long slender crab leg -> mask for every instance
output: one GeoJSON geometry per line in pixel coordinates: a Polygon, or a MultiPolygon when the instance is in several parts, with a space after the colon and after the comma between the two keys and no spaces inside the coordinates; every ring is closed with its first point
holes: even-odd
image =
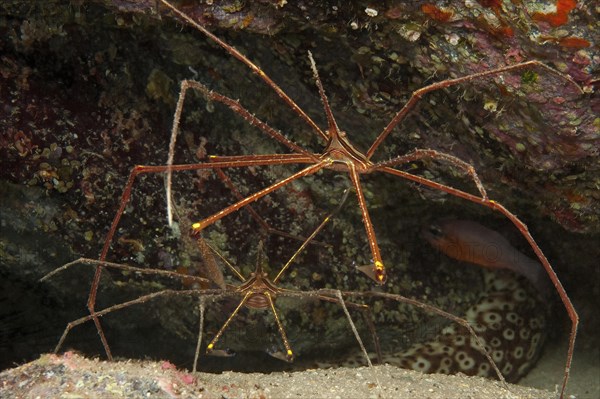
{"type": "Polygon", "coordinates": [[[165,0],[160,0],[162,4],[169,8],[173,12],[188,23],[208,37],[234,57],[246,65],[257,75],[271,87],[281,99],[301,117],[324,141],[328,141],[328,135],[320,129],[316,123],[267,75],[256,65],[245,56],[234,48],[223,41],[184,13],[165,0]]]}
{"type": "MultiPolygon", "coordinates": [[[[183,80],[180,85],[180,92],[173,119],[167,164],[169,166],[173,165],[174,160],[176,140],[180,129],[181,116],[187,91],[193,89],[199,92],[209,101],[214,101],[222,103],[238,114],[251,125],[257,127],[274,139],[278,141],[287,147],[293,152],[303,157],[313,157],[314,162],[317,158],[301,147],[289,140],[281,133],[262,121],[251,113],[237,101],[228,97],[210,90],[205,86],[198,82],[191,80],[183,80]]],[[[168,169],[165,183],[167,199],[167,217],[169,226],[172,226],[172,196],[171,192],[172,180],[172,173],[173,169],[168,169]]]]}
{"type": "Polygon", "coordinates": [[[364,272],[371,278],[378,283],[381,284],[385,283],[387,277],[385,268],[381,256],[379,247],[375,236],[375,232],[369,214],[357,171],[356,170],[352,164],[350,170],[350,176],[357,195],[358,201],[367,235],[368,242],[373,256],[373,265],[360,270],[364,272]]]}
{"type": "Polygon", "coordinates": [[[371,159],[375,152],[391,132],[406,116],[415,106],[424,95],[430,92],[482,78],[501,74],[507,72],[528,68],[542,68],[548,72],[557,76],[570,83],[578,89],[579,93],[584,93],[575,81],[568,76],[536,60],[525,62],[492,69],[482,72],[472,74],[454,79],[450,79],[434,83],[414,91],[409,99],[390,121],[384,129],[378,136],[366,153],[367,159],[371,159]]]}
{"type": "Polygon", "coordinates": [[[244,199],[235,203],[211,216],[193,224],[192,228],[195,233],[197,233],[229,214],[243,207],[284,186],[301,177],[313,174],[326,167],[331,161],[325,160],[310,166],[280,181],[279,181],[264,189],[259,191],[244,199]]]}

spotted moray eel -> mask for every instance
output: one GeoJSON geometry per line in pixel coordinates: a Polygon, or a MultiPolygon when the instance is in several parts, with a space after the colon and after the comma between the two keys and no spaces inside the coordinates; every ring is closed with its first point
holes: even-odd
{"type": "MultiPolygon", "coordinates": [[[[483,270],[484,287],[477,300],[461,317],[467,320],[477,334],[506,380],[510,382],[516,382],[530,370],[538,359],[546,334],[547,312],[543,301],[543,297],[528,278],[518,275],[513,271],[496,269],[491,271],[489,267],[483,270]]],[[[467,375],[497,378],[496,374],[474,338],[462,326],[452,323],[441,330],[438,335],[426,342],[417,343],[404,351],[382,353],[383,363],[427,373],[455,374],[459,372],[467,375]]],[[[337,366],[357,366],[366,364],[362,354],[356,353],[342,360],[337,366]]],[[[332,363],[319,362],[319,367],[332,367],[332,363]]]]}

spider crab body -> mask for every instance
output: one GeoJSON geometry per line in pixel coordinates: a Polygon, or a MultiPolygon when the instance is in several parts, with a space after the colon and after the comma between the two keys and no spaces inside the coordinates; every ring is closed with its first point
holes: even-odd
{"type": "Polygon", "coordinates": [[[284,360],[288,361],[292,361],[294,357],[292,350],[288,343],[287,336],[275,308],[274,299],[282,290],[275,285],[268,277],[267,273],[263,272],[259,256],[255,272],[251,273],[251,276],[238,287],[233,287],[234,290],[242,299],[223,326],[207,346],[207,353],[213,352],[216,343],[227,328],[234,317],[243,306],[253,309],[262,310],[271,308],[280,333],[283,339],[286,350],[284,360]]]}
{"type": "Polygon", "coordinates": [[[350,164],[356,169],[357,173],[368,173],[372,168],[374,164],[352,145],[353,144],[349,141],[345,132],[338,131],[334,131],[335,133],[331,134],[331,138],[324,153],[320,158],[320,160],[328,159],[334,162],[330,168],[330,169],[341,172],[347,172],[351,169],[350,164]]]}

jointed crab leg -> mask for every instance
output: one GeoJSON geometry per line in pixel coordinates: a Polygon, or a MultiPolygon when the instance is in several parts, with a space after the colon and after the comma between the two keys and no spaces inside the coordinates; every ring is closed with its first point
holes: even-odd
{"type": "Polygon", "coordinates": [[[413,92],[410,98],[391,120],[381,133],[380,133],[366,153],[366,158],[370,159],[381,144],[391,132],[406,116],[414,107],[424,95],[430,92],[471,81],[483,78],[521,69],[538,67],[542,68],[548,72],[558,76],[564,80],[567,81],[577,88],[580,93],[583,93],[579,85],[568,76],[536,60],[525,62],[492,69],[483,72],[475,73],[462,77],[440,81],[421,88],[413,92]]]}
{"type": "MultiPolygon", "coordinates": [[[[86,258],[83,257],[67,263],[42,277],[39,281],[42,282],[46,281],[55,275],[73,267],[78,264],[86,264],[95,266],[99,266],[138,273],[141,274],[147,274],[160,275],[176,279],[181,279],[182,275],[179,273],[167,270],[142,268],[105,261],[101,261],[96,259],[86,258]]],[[[201,277],[193,276],[189,276],[185,277],[204,283],[209,283],[210,281],[201,277]]]]}
{"type": "Polygon", "coordinates": [[[309,243],[313,241],[314,237],[320,232],[331,219],[333,215],[337,213],[342,208],[346,201],[349,193],[349,189],[346,189],[341,200],[338,205],[331,213],[327,215],[321,223],[306,239],[281,269],[273,280],[273,283],[277,283],[283,274],[296,259],[299,254],[303,252],[305,248],[309,243]]]}
{"type": "Polygon", "coordinates": [[[362,215],[363,223],[366,229],[368,242],[371,249],[373,259],[373,267],[371,268],[361,269],[373,280],[381,284],[385,282],[387,277],[384,265],[381,256],[379,247],[375,235],[374,229],[370,217],[360,182],[358,174],[354,165],[350,165],[350,175],[354,188],[355,188],[360,210],[362,215]]]}
{"type": "Polygon", "coordinates": [[[486,190],[472,165],[454,156],[431,149],[416,149],[402,156],[395,157],[387,161],[380,162],[372,166],[373,170],[378,170],[383,167],[391,167],[397,165],[404,164],[418,160],[421,160],[426,158],[436,160],[443,160],[464,171],[469,176],[476,186],[482,198],[488,198],[486,190]]]}
{"type": "MultiPolygon", "coordinates": [[[[274,234],[303,242],[305,242],[306,238],[298,236],[270,226],[267,222],[251,205],[244,206],[244,208],[261,227],[267,235],[270,234],[274,234]]],[[[243,200],[244,197],[235,186],[233,182],[221,168],[215,168],[214,171],[221,180],[239,201],[243,200]]],[[[228,157],[210,156],[209,161],[213,162],[222,160],[222,158],[226,158],[228,157]]],[[[325,245],[322,243],[313,240],[309,241],[313,244],[325,245]]]]}
{"type": "MultiPolygon", "coordinates": [[[[93,320],[98,330],[102,342],[108,358],[112,361],[112,355],[102,329],[99,326],[99,318],[109,313],[137,304],[141,304],[158,297],[167,296],[188,296],[199,292],[196,290],[164,290],[145,295],[129,301],[114,305],[99,311],[92,311],[89,315],[68,323],[54,351],[56,353],[60,350],[70,330],[77,326],[90,320],[93,320]]],[[[215,293],[222,293],[221,290],[211,290],[215,293]]]]}
{"type": "MultiPolygon", "coordinates": [[[[208,101],[216,101],[224,104],[242,117],[250,124],[257,127],[267,134],[287,147],[302,158],[312,157],[313,163],[317,158],[301,147],[289,140],[282,134],[265,123],[260,120],[247,110],[237,101],[225,96],[210,90],[205,86],[198,82],[191,80],[182,80],[180,87],[180,92],[174,115],[170,141],[169,146],[169,153],[167,163],[168,166],[172,166],[174,161],[175,147],[183,108],[187,91],[190,89],[198,90],[208,101]]],[[[172,226],[172,196],[171,192],[172,180],[172,172],[174,169],[169,168],[166,175],[167,215],[169,226],[172,226]]],[[[248,159],[259,159],[260,156],[248,156],[248,159]]]]}
{"type": "MultiPolygon", "coordinates": [[[[175,272],[164,270],[142,268],[94,259],[86,258],[80,258],[62,266],[47,274],[40,279],[41,282],[48,280],[55,275],[64,271],[78,264],[82,264],[96,266],[96,276],[101,268],[109,268],[128,271],[143,274],[149,274],[160,275],[176,279],[188,278],[201,283],[209,283],[210,281],[201,277],[191,276],[184,276],[175,272]]],[[[79,325],[90,320],[96,321],[100,317],[108,313],[128,307],[132,305],[144,303],[149,300],[160,296],[179,295],[187,295],[194,291],[163,290],[155,293],[148,294],[130,301],[115,305],[109,307],[100,311],[91,310],[89,315],[68,323],[54,351],[55,353],[59,351],[63,344],[70,330],[79,325]]],[[[101,328],[98,331],[106,352],[109,359],[113,359],[110,350],[101,328]]],[[[219,290],[205,290],[204,293],[209,294],[221,293],[219,290]]]]}
{"type": "Polygon", "coordinates": [[[246,303],[251,296],[256,294],[250,291],[249,290],[244,296],[225,322],[208,345],[207,348],[207,353],[210,353],[214,348],[217,342],[228,327],[237,314],[246,303]]]}
{"type": "Polygon", "coordinates": [[[235,211],[290,183],[299,178],[313,174],[326,167],[330,163],[327,159],[326,161],[321,161],[302,170],[257,192],[246,198],[233,204],[211,216],[193,224],[192,228],[194,232],[199,232],[222,218],[235,211]]]}
{"type": "Polygon", "coordinates": [[[274,90],[279,97],[303,119],[306,123],[310,125],[313,130],[318,133],[325,142],[329,138],[319,127],[293,100],[267,75],[256,65],[240,52],[220,39],[194,20],[165,0],[160,0],[162,4],[167,7],[181,18],[208,37],[234,57],[246,65],[270,87],[274,90]]]}

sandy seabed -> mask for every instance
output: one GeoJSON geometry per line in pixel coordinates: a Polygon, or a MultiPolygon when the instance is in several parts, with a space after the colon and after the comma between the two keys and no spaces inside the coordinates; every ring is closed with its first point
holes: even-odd
{"type": "Polygon", "coordinates": [[[61,355],[43,355],[37,360],[4,372],[0,374],[0,398],[218,398],[439,398],[533,398],[540,399],[557,397],[557,393],[478,378],[462,376],[427,375],[386,365],[373,367],[308,370],[301,372],[280,372],[267,374],[227,372],[220,374],[194,373],[179,370],[169,362],[121,361],[111,362],[87,359],[70,351],[61,355]]]}

